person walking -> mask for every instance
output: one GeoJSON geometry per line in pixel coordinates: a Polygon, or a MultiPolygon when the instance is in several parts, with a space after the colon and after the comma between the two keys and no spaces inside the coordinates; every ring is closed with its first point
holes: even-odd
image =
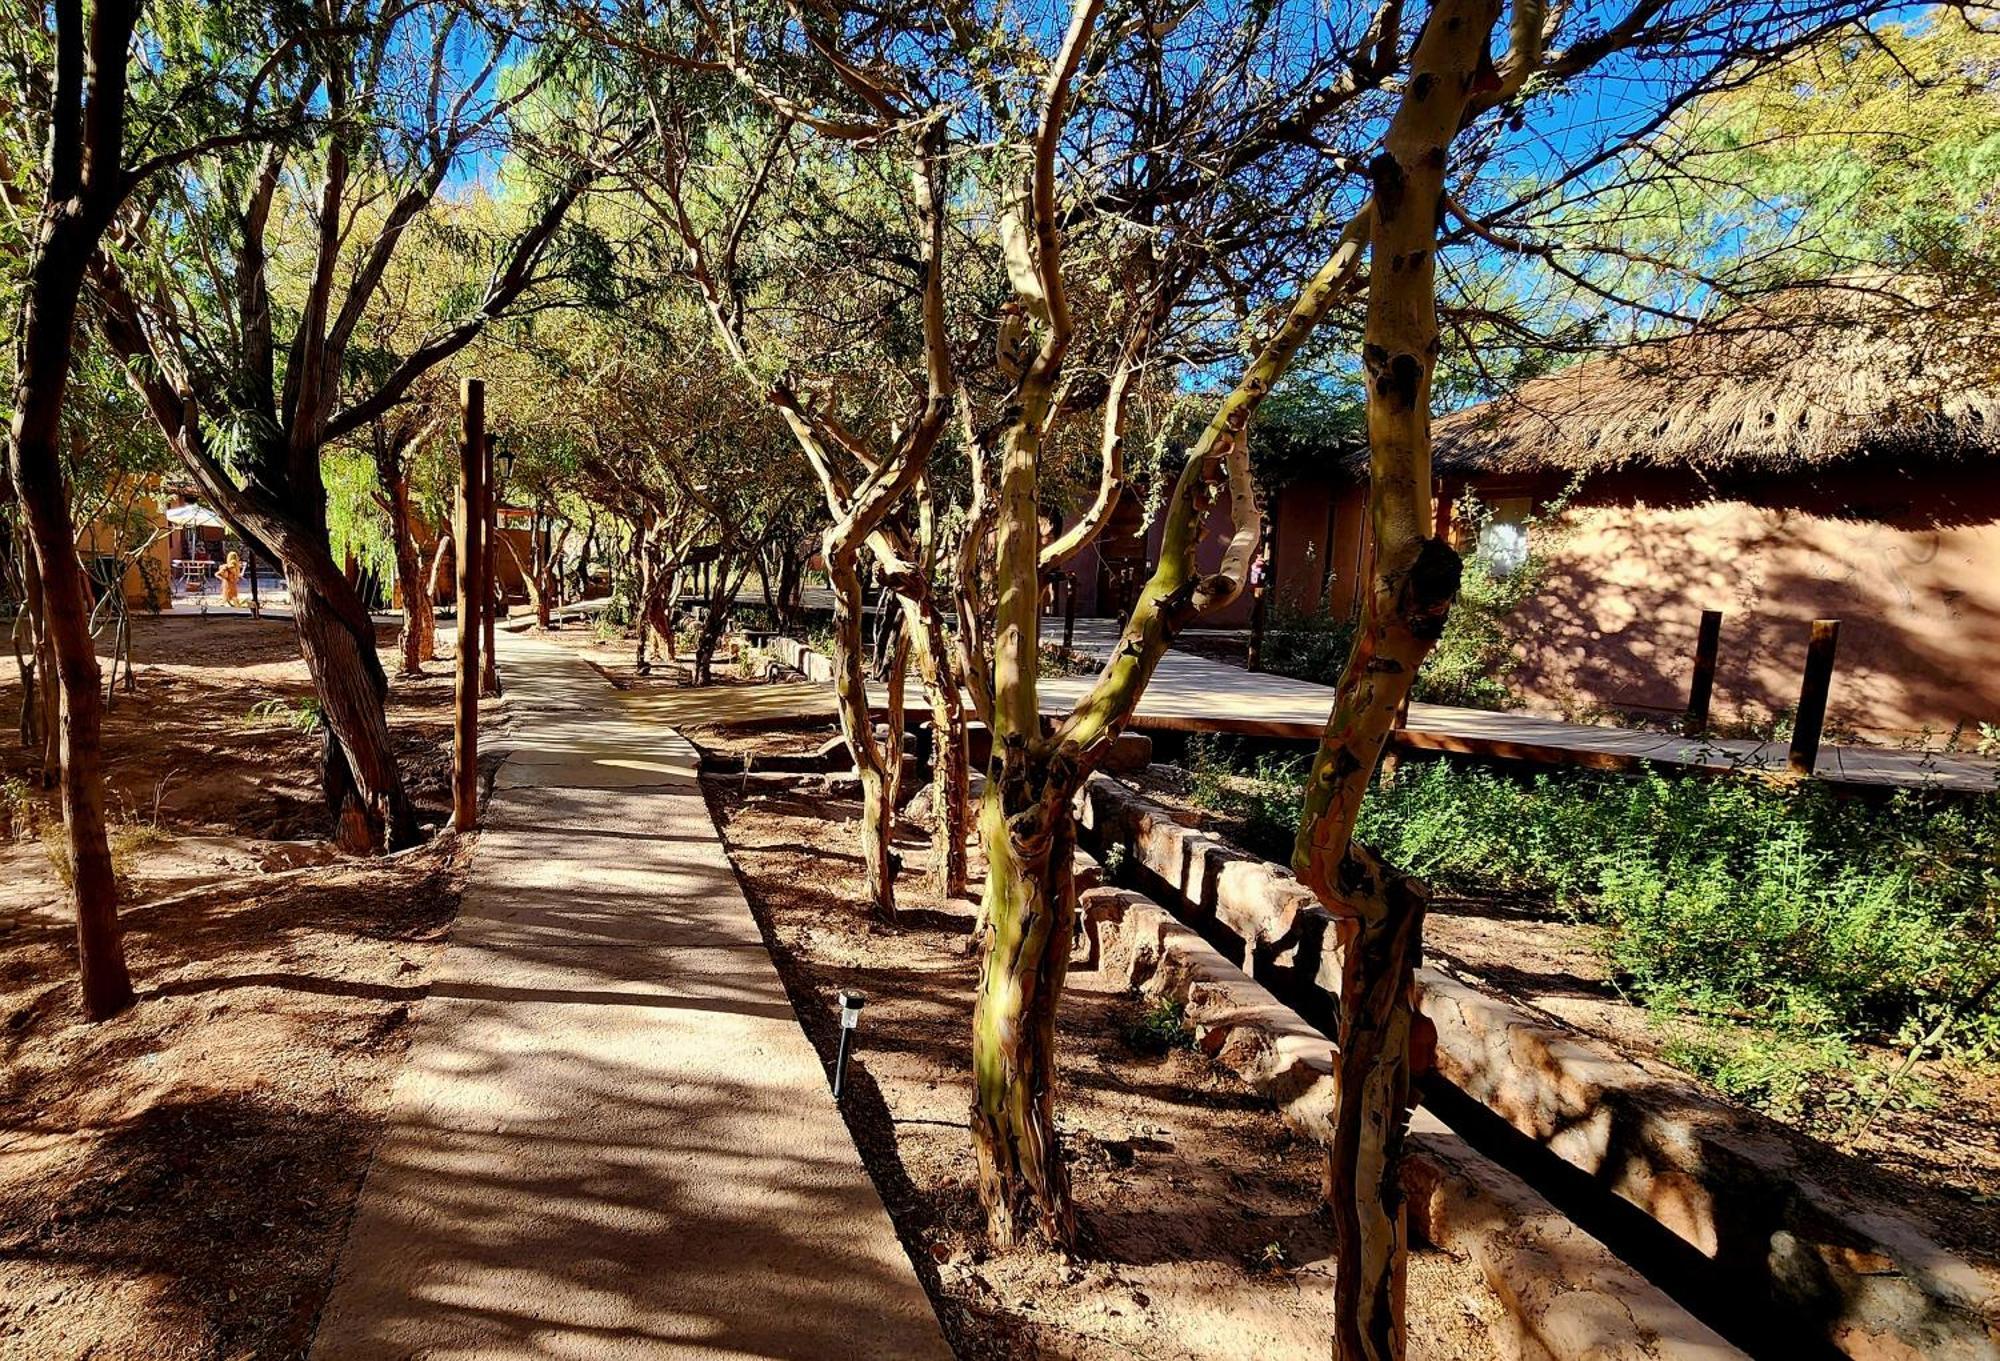
{"type": "Polygon", "coordinates": [[[239,584],[246,572],[239,554],[232,550],[217,571],[217,576],[222,585],[223,603],[232,607],[240,605],[239,584]]]}

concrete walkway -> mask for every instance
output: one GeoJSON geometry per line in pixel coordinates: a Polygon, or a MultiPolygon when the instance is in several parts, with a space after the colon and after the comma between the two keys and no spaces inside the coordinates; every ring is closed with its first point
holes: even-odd
{"type": "Polygon", "coordinates": [[[503,637],[500,662],[515,732],[475,849],[467,895],[418,1026],[311,1355],[317,1361],[812,1357],[948,1358],[934,1314],[829,1094],[823,1067],[793,1013],[694,780],[695,749],[671,730],[639,718],[589,666],[550,643],[503,637]]]}

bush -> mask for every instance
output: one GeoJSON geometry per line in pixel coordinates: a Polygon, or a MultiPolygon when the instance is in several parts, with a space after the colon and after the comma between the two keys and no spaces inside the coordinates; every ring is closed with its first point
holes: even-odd
{"type": "Polygon", "coordinates": [[[1128,1047],[1140,1054],[1159,1056],[1176,1049],[1193,1048],[1195,1036],[1185,1023],[1185,1010],[1183,1004],[1173,999],[1157,998],[1123,1028],[1123,1037],[1128,1047]]]}
{"type": "Polygon", "coordinates": [[[1262,639],[1261,666],[1266,672],[1328,685],[1336,683],[1352,647],[1354,628],[1352,621],[1281,606],[1271,609],[1262,639]]]}
{"type": "Polygon", "coordinates": [[[322,725],[323,709],[318,697],[309,695],[295,701],[282,697],[274,697],[256,702],[249,710],[246,721],[254,725],[283,726],[304,733],[317,732],[322,725]]]}
{"type": "Polygon", "coordinates": [[[1891,1036],[1929,1005],[1977,1009],[1965,1019],[1979,1029],[2000,1025],[2000,999],[1987,983],[2000,965],[2000,797],[1967,803],[1902,791],[1878,804],[1843,798],[1823,785],[1783,786],[1652,772],[1637,778],[1566,772],[1519,781],[1434,761],[1377,788],[1363,808],[1360,834],[1400,865],[1442,887],[1473,892],[1520,890],[1605,922],[1610,960],[1641,996],[1664,1006],[1716,1014],[1746,1014],[1804,1031],[1891,1036]]]}
{"type": "MultiPolygon", "coordinates": [[[[1640,997],[1665,1009],[1760,1019],[1803,1033],[1894,1037],[1915,1019],[1956,1011],[1959,1043],[1986,1048],[2000,1039],[2000,796],[1964,802],[1904,790],[1879,803],[1844,798],[1824,785],[1781,786],[1654,772],[1635,777],[1563,770],[1520,779],[1434,761],[1409,764],[1370,791],[1357,834],[1406,870],[1452,893],[1521,893],[1605,925],[1609,961],[1640,997]]],[[[1245,757],[1225,739],[1191,742],[1188,763],[1198,804],[1241,821],[1244,844],[1276,861],[1287,862],[1303,805],[1304,758],[1245,757]]]]}

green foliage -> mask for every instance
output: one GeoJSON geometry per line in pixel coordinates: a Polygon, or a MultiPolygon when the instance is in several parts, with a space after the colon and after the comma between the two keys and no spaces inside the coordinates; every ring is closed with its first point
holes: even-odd
{"type": "Polygon", "coordinates": [[[1195,1036],[1185,1023],[1185,1007],[1180,1001],[1168,998],[1155,998],[1123,1028],[1122,1036],[1126,1045],[1137,1053],[1158,1056],[1176,1049],[1192,1049],[1195,1036]]]}
{"type": "Polygon", "coordinates": [[[334,560],[338,563],[350,554],[381,583],[395,579],[395,549],[386,512],[378,499],[381,484],[372,458],[355,450],[329,449],[322,454],[321,466],[326,492],[328,526],[334,560]]]}
{"type": "Polygon", "coordinates": [[[1539,590],[1548,572],[1550,543],[1559,533],[1560,518],[1573,492],[1574,485],[1523,522],[1527,555],[1518,563],[1504,563],[1479,547],[1494,521],[1493,509],[1469,495],[1457,511],[1472,549],[1466,553],[1460,587],[1442,635],[1420,668],[1413,690],[1414,698],[1432,703],[1493,710],[1511,708],[1515,699],[1506,679],[1518,665],[1510,616],[1539,590]]]}
{"type": "Polygon", "coordinates": [[[1920,271],[1952,278],[1955,293],[1975,289],[1989,295],[2000,267],[2000,224],[1991,187],[2000,180],[2000,31],[1941,5],[1917,19],[1875,26],[1865,36],[1847,27],[1679,112],[1616,172],[1615,186],[1563,216],[1562,231],[1610,239],[1625,258],[1604,257],[1588,270],[1625,297],[1646,297],[1655,288],[1686,301],[1686,265],[1745,291],[1881,268],[1920,271]]]}
{"type": "Polygon", "coordinates": [[[25,782],[16,778],[0,779],[0,839],[26,841],[38,836],[42,817],[40,805],[25,782]]]}
{"type": "Polygon", "coordinates": [[[1351,620],[1280,606],[1271,610],[1262,639],[1261,664],[1263,671],[1328,685],[1337,681],[1352,648],[1354,626],[1351,620]]]}
{"type": "MultiPolygon", "coordinates": [[[[1857,1039],[1980,1058],[2000,1048],[2000,796],[1968,802],[1904,791],[1878,804],[1843,798],[1823,785],[1785,786],[1654,772],[1635,777],[1562,770],[1519,779],[1438,761],[1407,765],[1370,791],[1356,834],[1401,866],[1445,891],[1470,895],[1521,894],[1605,925],[1604,949],[1622,984],[1659,1013],[1669,1030],[1665,1056],[1731,1095],[1786,1117],[1850,1128],[1873,1106],[1926,1099],[1921,1085],[1878,1072],[1852,1048],[1857,1039]]],[[[1242,842],[1272,859],[1287,861],[1303,805],[1303,759],[1247,756],[1225,739],[1204,739],[1189,747],[1195,801],[1239,821],[1242,842]]]]}
{"type": "Polygon", "coordinates": [[[1245,756],[1238,739],[1198,734],[1188,741],[1187,768],[1193,779],[1193,796],[1200,805],[1239,820],[1244,844],[1279,863],[1290,863],[1292,847],[1304,809],[1304,784],[1309,765],[1304,758],[1269,755],[1245,756]]]}
{"type": "Polygon", "coordinates": [[[1669,1062],[1700,1077],[1726,1095],[1786,1120],[1813,1122],[1829,1109],[1853,1103],[1858,1084],[1866,1084],[1869,1076],[1850,1045],[1836,1034],[1803,1035],[1752,1030],[1711,1022],[1694,1029],[1682,1028],[1667,1036],[1660,1053],[1669,1062]]]}
{"type": "Polygon", "coordinates": [[[318,731],[322,724],[324,710],[316,696],[304,696],[295,701],[282,697],[274,697],[259,701],[248,711],[247,722],[260,725],[288,727],[299,732],[309,733],[318,731]]]}
{"type": "Polygon", "coordinates": [[[1267,495],[1302,479],[1325,477],[1336,459],[1363,447],[1365,409],[1350,386],[1330,387],[1304,381],[1280,385],[1260,406],[1248,438],[1254,474],[1267,495]]]}
{"type": "MultiPolygon", "coordinates": [[[[2000,965],[2000,799],[1959,803],[1902,791],[1881,804],[1844,799],[1821,784],[1772,788],[1755,782],[1651,773],[1635,778],[1567,772],[1522,781],[1431,762],[1377,788],[1364,807],[1359,833],[1397,863],[1442,887],[1466,892],[1525,891],[1605,922],[1610,960],[1640,996],[1669,1007],[1714,1014],[1747,1014],[1810,1032],[1891,1035],[1928,1004],[1970,1003],[2000,965]]],[[[1978,1005],[1990,1015],[2000,1012],[1990,991],[1978,1005]]]]}

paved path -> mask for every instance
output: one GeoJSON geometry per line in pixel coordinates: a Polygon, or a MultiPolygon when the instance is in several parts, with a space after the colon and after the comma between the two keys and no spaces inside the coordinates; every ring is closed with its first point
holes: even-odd
{"type": "Polygon", "coordinates": [[[515,732],[475,849],[470,884],[393,1099],[388,1129],[365,1183],[338,1279],[317,1334],[312,1361],[694,1358],[948,1358],[933,1312],[830,1097],[821,1063],[798,1025],[693,778],[695,749],[671,730],[638,717],[588,665],[547,643],[505,637],[500,658],[515,732]]]}

